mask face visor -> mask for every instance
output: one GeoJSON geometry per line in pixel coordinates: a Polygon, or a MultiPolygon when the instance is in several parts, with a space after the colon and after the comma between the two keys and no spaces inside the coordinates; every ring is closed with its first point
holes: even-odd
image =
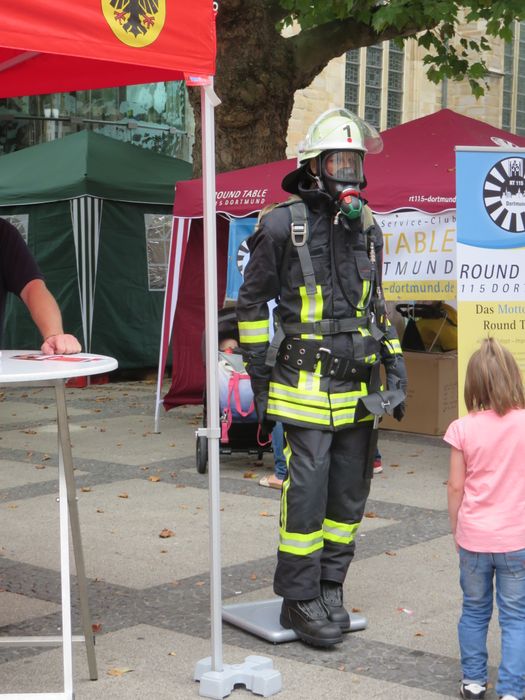
{"type": "Polygon", "coordinates": [[[357,185],[362,184],[364,180],[363,173],[363,162],[361,154],[356,151],[345,150],[343,151],[332,151],[323,156],[321,165],[323,178],[330,181],[346,185],[352,184],[357,185]]]}

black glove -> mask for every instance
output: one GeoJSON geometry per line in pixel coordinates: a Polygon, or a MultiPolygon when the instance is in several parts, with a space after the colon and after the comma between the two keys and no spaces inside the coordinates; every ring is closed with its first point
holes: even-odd
{"type": "MultiPolygon", "coordinates": [[[[402,392],[406,397],[407,382],[406,377],[401,377],[396,374],[387,371],[387,386],[390,391],[402,392]]],[[[394,407],[392,414],[397,421],[401,421],[405,414],[406,408],[405,401],[402,401],[394,407]]]]}
{"type": "Polygon", "coordinates": [[[268,394],[267,385],[265,384],[264,389],[258,384],[260,383],[252,381],[252,388],[254,391],[254,400],[255,408],[260,428],[259,435],[261,442],[269,442],[270,435],[276,422],[267,419],[266,412],[268,401],[268,394]]]}
{"type": "Polygon", "coordinates": [[[397,421],[401,421],[403,418],[405,414],[406,407],[404,401],[399,404],[393,409],[393,416],[397,421]]]}

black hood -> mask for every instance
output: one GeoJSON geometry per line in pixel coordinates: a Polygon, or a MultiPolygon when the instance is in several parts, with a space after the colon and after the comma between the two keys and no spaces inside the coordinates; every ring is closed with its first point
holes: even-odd
{"type": "Polygon", "coordinates": [[[311,182],[311,178],[306,171],[308,165],[306,164],[287,174],[283,179],[281,185],[283,190],[292,194],[299,194],[299,183],[303,184],[303,188],[306,188],[311,182]]]}

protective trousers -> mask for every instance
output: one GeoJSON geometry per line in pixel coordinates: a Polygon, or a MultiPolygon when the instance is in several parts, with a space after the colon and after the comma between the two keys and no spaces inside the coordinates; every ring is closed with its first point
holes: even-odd
{"type": "Polygon", "coordinates": [[[373,458],[377,441],[377,431],[368,423],[335,432],[285,425],[286,447],[289,475],[283,486],[281,504],[280,541],[274,583],[275,594],[291,600],[308,600],[320,596],[320,580],[343,583],[355,552],[355,535],[362,519],[371,483],[373,458]]]}

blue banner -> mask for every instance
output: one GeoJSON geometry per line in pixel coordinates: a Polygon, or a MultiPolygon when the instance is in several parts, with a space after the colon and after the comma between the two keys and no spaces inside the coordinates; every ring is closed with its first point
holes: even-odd
{"type": "Polygon", "coordinates": [[[237,300],[238,292],[243,280],[244,269],[249,258],[249,252],[246,240],[252,233],[257,222],[257,217],[250,217],[241,219],[235,219],[230,222],[228,249],[227,281],[226,290],[226,300],[231,301],[237,300]]]}

